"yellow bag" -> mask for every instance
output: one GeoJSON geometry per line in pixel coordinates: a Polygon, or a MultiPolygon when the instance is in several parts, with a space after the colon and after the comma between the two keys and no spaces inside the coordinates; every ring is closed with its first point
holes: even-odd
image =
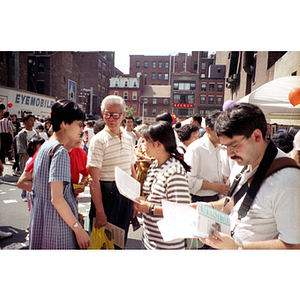
{"type": "Polygon", "coordinates": [[[110,241],[106,235],[103,230],[103,228],[97,228],[93,227],[92,232],[90,236],[91,244],[88,248],[88,250],[110,250],[114,249],[114,244],[110,241]]]}

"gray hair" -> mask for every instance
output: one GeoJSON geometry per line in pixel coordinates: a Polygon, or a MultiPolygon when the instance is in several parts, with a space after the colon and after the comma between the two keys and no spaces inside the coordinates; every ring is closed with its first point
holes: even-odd
{"type": "Polygon", "coordinates": [[[105,106],[108,105],[112,105],[117,104],[115,105],[120,105],[120,107],[121,113],[125,112],[126,108],[126,105],[124,99],[122,97],[114,95],[109,95],[104,98],[101,104],[101,111],[104,112],[105,106]]]}

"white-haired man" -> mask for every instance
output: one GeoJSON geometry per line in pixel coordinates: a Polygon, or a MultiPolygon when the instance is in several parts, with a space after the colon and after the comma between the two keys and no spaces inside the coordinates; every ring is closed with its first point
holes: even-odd
{"type": "Polygon", "coordinates": [[[132,201],[126,198],[119,193],[115,183],[115,166],[119,167],[134,178],[136,178],[136,173],[134,167],[135,160],[133,144],[130,136],[123,134],[120,127],[125,115],[125,102],[123,98],[111,95],[106,97],[102,102],[101,107],[101,111],[106,124],[103,130],[98,133],[92,138],[89,149],[87,167],[90,173],[90,186],[91,198],[90,225],[95,217],[94,226],[97,228],[103,227],[109,222],[125,230],[125,238],[124,245],[126,244],[129,225],[131,219],[134,215],[132,201]]]}

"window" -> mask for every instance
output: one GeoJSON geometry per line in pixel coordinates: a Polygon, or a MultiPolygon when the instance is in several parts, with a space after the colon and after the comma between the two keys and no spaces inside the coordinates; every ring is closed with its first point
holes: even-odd
{"type": "Polygon", "coordinates": [[[148,68],[148,61],[144,61],[144,68],[148,68]]]}
{"type": "Polygon", "coordinates": [[[152,103],[152,104],[156,105],[154,104],[157,104],[157,98],[153,98],[152,103]]]}
{"type": "Polygon", "coordinates": [[[128,92],[126,91],[124,91],[123,96],[124,100],[128,100],[128,92]]]}
{"type": "Polygon", "coordinates": [[[174,97],[174,103],[180,103],[180,95],[176,95],[178,94],[174,95],[173,99],[174,97]]]}
{"type": "Polygon", "coordinates": [[[186,64],[185,60],[182,64],[182,68],[185,69],[186,68],[186,64]]]}
{"type": "Polygon", "coordinates": [[[191,83],[190,86],[190,90],[195,90],[196,86],[196,84],[195,83],[191,83]]]}
{"type": "Polygon", "coordinates": [[[169,79],[169,75],[170,74],[166,73],[164,75],[164,80],[168,80],[169,79]]]}
{"type": "Polygon", "coordinates": [[[206,97],[204,96],[200,96],[200,104],[205,104],[206,101],[206,97]]]}
{"type": "Polygon", "coordinates": [[[157,113],[157,112],[156,108],[153,108],[152,111],[152,117],[155,117],[157,113]]]}
{"type": "Polygon", "coordinates": [[[174,114],[178,117],[188,117],[194,114],[194,109],[192,108],[174,108],[173,110],[174,114]]]}
{"type": "Polygon", "coordinates": [[[175,61],[174,68],[177,69],[178,67],[178,63],[179,62],[175,61]]]}
{"type": "Polygon", "coordinates": [[[218,84],[217,87],[217,92],[223,92],[223,84],[218,84]]]}
{"type": "Polygon", "coordinates": [[[206,91],[206,83],[202,83],[201,86],[201,91],[206,91]]]}
{"type": "Polygon", "coordinates": [[[158,68],[162,68],[163,66],[163,65],[162,61],[159,61],[158,64],[158,68]]]}
{"type": "Polygon", "coordinates": [[[157,79],[156,78],[156,74],[157,73],[153,72],[151,78],[153,80],[157,79]]]}
{"type": "Polygon", "coordinates": [[[43,73],[45,70],[44,71],[45,68],[44,61],[39,61],[38,64],[38,71],[39,73],[43,73]]]}
{"type": "Polygon", "coordinates": [[[44,81],[37,81],[37,93],[44,94],[44,81]]]}
{"type": "Polygon", "coordinates": [[[213,105],[214,103],[214,98],[215,97],[212,96],[208,97],[208,103],[209,105],[213,105]]]}
{"type": "Polygon", "coordinates": [[[137,100],[137,92],[133,92],[132,96],[132,100],[137,100]]]}
{"type": "Polygon", "coordinates": [[[128,86],[128,82],[126,80],[124,86],[127,87],[128,86]]]}
{"type": "Polygon", "coordinates": [[[148,103],[148,99],[146,98],[144,98],[143,101],[146,105],[148,103]]]}
{"type": "Polygon", "coordinates": [[[188,95],[187,97],[189,105],[190,104],[194,104],[195,102],[195,96],[193,95],[188,95]]]}
{"type": "Polygon", "coordinates": [[[117,90],[116,92],[115,90],[114,95],[119,96],[119,92],[117,90]]]}
{"type": "Polygon", "coordinates": [[[165,68],[168,69],[169,67],[169,62],[167,61],[165,61],[165,68]]]}
{"type": "Polygon", "coordinates": [[[163,99],[163,104],[166,105],[168,105],[168,99],[166,98],[163,99]]]}
{"type": "Polygon", "coordinates": [[[214,83],[210,83],[209,86],[209,92],[214,92],[214,88],[215,84],[214,83]]]}
{"type": "Polygon", "coordinates": [[[156,68],[156,63],[157,65],[156,61],[153,61],[152,64],[152,68],[156,68]]]}
{"type": "Polygon", "coordinates": [[[174,81],[173,90],[178,90],[179,88],[179,83],[175,83],[174,81]]]}
{"type": "Polygon", "coordinates": [[[147,116],[147,108],[144,108],[144,110],[143,115],[146,116],[147,116]]]}
{"type": "Polygon", "coordinates": [[[158,80],[162,80],[162,73],[158,73],[158,80]]]}
{"type": "Polygon", "coordinates": [[[140,68],[140,61],[136,61],[136,68],[140,68]]]}
{"type": "Polygon", "coordinates": [[[206,68],[206,64],[207,63],[203,62],[201,64],[201,70],[205,70],[206,68]]]}
{"type": "Polygon", "coordinates": [[[115,82],[115,86],[118,87],[119,84],[119,80],[116,80],[115,82]]]}
{"type": "Polygon", "coordinates": [[[133,112],[137,112],[137,105],[134,104],[133,106],[132,104],[133,112]]]}
{"type": "Polygon", "coordinates": [[[198,66],[198,62],[194,62],[194,70],[197,70],[198,66]]]}
{"type": "Polygon", "coordinates": [[[201,78],[205,78],[205,74],[203,72],[200,76],[201,78]]]}
{"type": "Polygon", "coordinates": [[[217,100],[217,105],[222,105],[222,97],[217,97],[216,100],[217,98],[216,102],[217,100]]]}

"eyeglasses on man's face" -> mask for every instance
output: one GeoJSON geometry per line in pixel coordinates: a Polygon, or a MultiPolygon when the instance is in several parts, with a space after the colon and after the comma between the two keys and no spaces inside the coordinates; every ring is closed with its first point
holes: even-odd
{"type": "Polygon", "coordinates": [[[232,151],[236,153],[238,152],[237,148],[242,142],[246,137],[245,135],[238,144],[234,146],[229,146],[221,145],[220,148],[225,151],[232,151]]]}
{"type": "Polygon", "coordinates": [[[115,113],[117,112],[113,113],[105,112],[103,114],[103,118],[105,119],[109,119],[111,117],[114,119],[119,119],[122,114],[123,113],[115,113]]]}

